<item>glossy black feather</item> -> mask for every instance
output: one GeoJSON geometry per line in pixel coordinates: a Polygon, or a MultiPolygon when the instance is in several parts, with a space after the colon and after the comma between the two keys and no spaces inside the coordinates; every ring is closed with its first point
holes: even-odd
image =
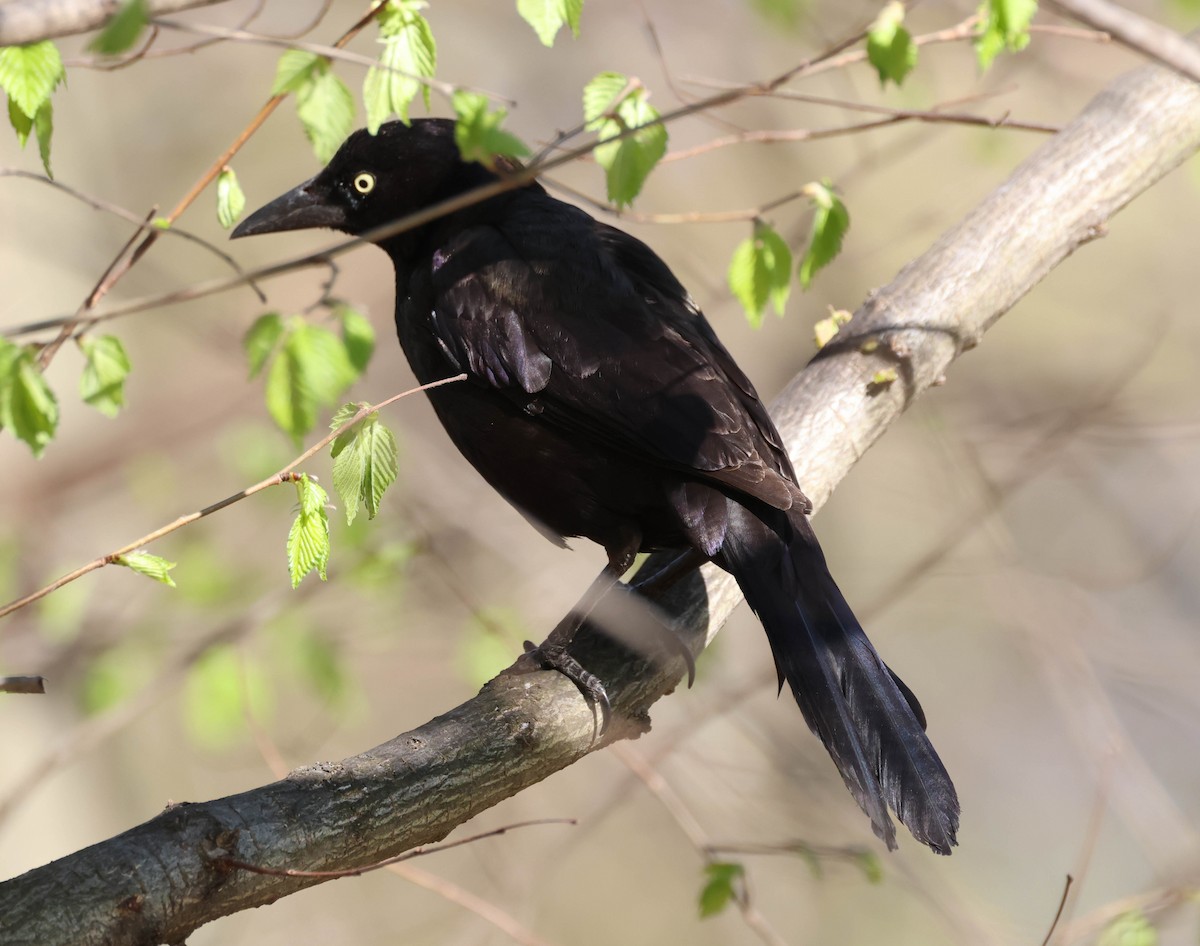
{"type": "MultiPolygon", "coordinates": [[[[693,547],[733,574],[764,626],[782,682],[788,682],[809,725],[823,741],[851,792],[889,848],[896,845],[889,807],[920,841],[945,854],[955,842],[959,808],[953,785],[924,731],[924,716],[914,696],[881,661],[831,577],[806,516],[811,506],[801,491],[779,435],[756,392],[666,264],[645,244],[529,184],[381,242],[396,268],[398,335],[417,377],[425,383],[466,371],[470,380],[428,392],[452,441],[484,477],[553,541],[580,535],[604,545],[612,563],[625,562],[638,550],[693,547]]],[[[492,172],[459,159],[449,121],[385,124],[378,137],[356,132],[321,174],[250,217],[234,235],[319,224],[359,234],[491,180],[492,172]],[[365,195],[355,185],[366,172],[375,184],[365,195]]]]}

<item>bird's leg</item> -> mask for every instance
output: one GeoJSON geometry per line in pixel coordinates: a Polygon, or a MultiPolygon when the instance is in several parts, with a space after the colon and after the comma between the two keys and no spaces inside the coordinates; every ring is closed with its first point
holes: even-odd
{"type": "Polygon", "coordinates": [[[618,582],[625,569],[621,568],[611,560],[593,581],[576,607],[552,630],[543,643],[536,645],[529,641],[524,642],[525,654],[546,669],[556,670],[571,680],[599,711],[598,735],[603,735],[607,729],[611,713],[611,704],[602,681],[583,667],[578,660],[568,653],[569,645],[601,598],[618,582]]]}
{"type": "Polygon", "coordinates": [[[545,668],[557,670],[573,682],[599,711],[598,735],[603,735],[607,729],[611,715],[611,703],[602,681],[583,667],[568,651],[569,645],[598,603],[619,581],[620,577],[631,567],[640,545],[640,536],[630,536],[621,545],[607,548],[609,561],[593,581],[577,605],[551,632],[542,644],[536,645],[529,641],[524,642],[525,654],[545,668]]]}

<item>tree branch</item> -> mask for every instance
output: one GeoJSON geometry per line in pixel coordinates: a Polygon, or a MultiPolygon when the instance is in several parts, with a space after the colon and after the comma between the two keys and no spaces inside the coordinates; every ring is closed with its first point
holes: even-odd
{"type": "MultiPolygon", "coordinates": [[[[57,37],[76,34],[99,28],[120,8],[123,0],[10,0],[0,5],[0,46],[24,44],[57,37]]],[[[215,5],[226,0],[147,0],[147,9],[150,16],[177,12],[192,8],[215,5]]]]}
{"type": "MultiPolygon", "coordinates": [[[[230,858],[277,869],[334,870],[360,866],[445,837],[454,827],[609,742],[645,732],[651,705],[677,685],[683,662],[634,659],[613,641],[581,634],[578,656],[606,682],[616,713],[605,739],[595,743],[593,714],[570,682],[554,673],[506,673],[486,685],[477,697],[409,733],[343,762],[311,765],[267,786],[204,804],[176,805],[141,826],[0,885],[0,916],[19,939],[44,945],[180,943],[194,928],[229,913],[270,902],[318,881],[311,878],[259,875],[228,868],[230,858]]],[[[800,482],[817,505],[916,396],[942,380],[952,361],[979,342],[985,330],[1075,249],[1103,233],[1110,216],[1200,148],[1200,86],[1155,65],[1132,73],[1099,94],[1080,116],[1017,169],[1008,181],[865,303],[832,343],[790,383],[772,410],[795,455],[800,482]],[[880,367],[896,368],[898,380],[882,388],[869,383],[880,367]]],[[[740,599],[732,579],[707,566],[652,597],[695,652],[715,633],[740,599]]],[[[646,627],[633,592],[610,595],[600,618],[646,627]]]]}

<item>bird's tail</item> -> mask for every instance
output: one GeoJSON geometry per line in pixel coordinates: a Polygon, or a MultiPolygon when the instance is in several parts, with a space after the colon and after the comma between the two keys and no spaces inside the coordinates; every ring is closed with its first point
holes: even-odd
{"type": "Polygon", "coordinates": [[[833,580],[807,518],[802,513],[766,512],[767,523],[736,501],[729,500],[729,528],[716,562],[735,577],[753,611],[758,615],[769,638],[781,686],[786,679],[805,718],[830,753],[852,795],[870,819],[875,833],[892,849],[896,846],[894,826],[888,812],[889,806],[917,839],[943,855],[955,845],[960,809],[954,785],[925,732],[925,718],[916,697],[881,660],[833,580]]]}

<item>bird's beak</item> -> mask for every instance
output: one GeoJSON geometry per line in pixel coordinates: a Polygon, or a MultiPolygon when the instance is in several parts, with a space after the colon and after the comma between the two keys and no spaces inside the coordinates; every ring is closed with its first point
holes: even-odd
{"type": "Polygon", "coordinates": [[[318,228],[342,229],[348,221],[343,207],[333,200],[329,190],[319,182],[317,178],[313,178],[266,204],[240,223],[231,234],[233,238],[291,230],[318,228]]]}

